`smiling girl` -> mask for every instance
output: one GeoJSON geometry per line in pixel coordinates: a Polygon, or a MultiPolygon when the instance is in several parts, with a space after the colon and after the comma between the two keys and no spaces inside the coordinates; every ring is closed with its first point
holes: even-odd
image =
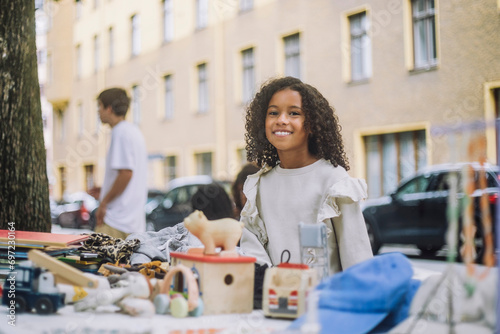
{"type": "Polygon", "coordinates": [[[341,127],[333,109],[317,89],[291,76],[272,80],[264,84],[247,109],[246,122],[246,140],[247,158],[261,167],[260,171],[248,177],[243,189],[247,202],[241,213],[241,220],[246,224],[241,241],[241,247],[245,254],[256,257],[258,264],[279,265],[283,250],[290,251],[290,263],[300,263],[299,222],[311,224],[326,224],[327,228],[330,263],[330,273],[342,271],[348,267],[371,257],[372,253],[359,202],[366,197],[366,184],[363,180],[350,177],[347,172],[349,168],[340,132],[341,127]]]}

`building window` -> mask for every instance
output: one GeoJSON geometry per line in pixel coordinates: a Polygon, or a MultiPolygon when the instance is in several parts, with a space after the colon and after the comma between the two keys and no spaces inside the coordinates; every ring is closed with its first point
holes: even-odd
{"type": "Polygon", "coordinates": [[[240,3],[240,11],[247,11],[253,9],[253,0],[240,0],[239,5],[240,3]]]}
{"type": "Polygon", "coordinates": [[[83,104],[81,103],[79,103],[77,107],[78,111],[78,134],[80,137],[83,136],[84,128],[84,111],[83,104]]]}
{"type": "Polygon", "coordinates": [[[172,0],[164,0],[163,3],[163,38],[164,42],[168,42],[172,40],[173,38],[174,18],[173,13],[173,9],[172,0]]]}
{"type": "Polygon", "coordinates": [[[66,119],[65,114],[63,110],[59,110],[57,114],[58,115],[59,129],[59,141],[63,143],[66,138],[66,119]]]}
{"type": "Polygon", "coordinates": [[[60,186],[60,190],[61,198],[63,197],[66,190],[66,181],[67,183],[66,175],[66,171],[65,167],[59,167],[59,174],[60,186]]]}
{"type": "Polygon", "coordinates": [[[174,103],[173,88],[173,84],[172,75],[168,75],[164,77],[165,93],[165,111],[164,118],[168,120],[173,118],[174,114],[174,103]]]}
{"type": "Polygon", "coordinates": [[[35,0],[35,9],[38,10],[43,10],[44,0],[35,0]]]}
{"type": "Polygon", "coordinates": [[[421,168],[427,165],[427,151],[425,135],[425,130],[419,130],[415,131],[411,131],[368,136],[364,137],[364,141],[366,156],[366,169],[367,173],[366,178],[368,184],[369,198],[375,198],[387,194],[395,190],[399,182],[404,178],[411,175],[421,168]]]}
{"type": "Polygon", "coordinates": [[[248,161],[247,160],[247,152],[245,148],[239,148],[241,149],[237,149],[236,153],[238,164],[240,167],[245,165],[248,161]]]}
{"type": "MultiPolygon", "coordinates": [[[[500,88],[496,88],[492,90],[492,91],[494,102],[494,106],[493,104],[494,109],[494,113],[496,121],[496,149],[497,147],[496,152],[500,152],[499,150],[500,148],[498,145],[499,141],[500,129],[500,124],[498,123],[500,118],[500,88]]],[[[497,157],[497,161],[499,161],[500,157],[497,157]]]]}
{"type": "Polygon", "coordinates": [[[86,165],[84,166],[85,170],[85,191],[88,191],[95,187],[94,176],[94,165],[86,165]]]}
{"type": "Polygon", "coordinates": [[[174,179],[177,177],[177,172],[176,168],[177,164],[177,160],[176,156],[166,156],[164,162],[164,170],[165,184],[174,179]]]}
{"type": "Polygon", "coordinates": [[[98,110],[99,110],[99,102],[96,97],[96,103],[95,108],[96,106],[96,111],[95,116],[96,114],[95,132],[97,134],[99,132],[101,124],[101,122],[98,110]]]}
{"type": "Polygon", "coordinates": [[[100,56],[99,43],[99,36],[97,35],[95,35],[93,45],[94,43],[94,73],[97,73],[99,69],[99,60],[100,56]]]}
{"type": "Polygon", "coordinates": [[[139,85],[138,87],[137,85],[132,87],[132,102],[133,122],[138,125],[139,125],[141,121],[141,111],[140,98],[140,94],[139,85]]]}
{"type": "Polygon", "coordinates": [[[204,63],[197,66],[198,74],[198,113],[207,113],[209,108],[208,103],[208,82],[206,64],[204,63]]]}
{"type": "Polygon", "coordinates": [[[77,20],[81,18],[83,10],[83,5],[82,1],[76,1],[75,10],[75,16],[77,20]]]}
{"type": "Polygon", "coordinates": [[[109,61],[109,66],[110,68],[113,67],[114,63],[114,31],[113,27],[110,27],[108,31],[108,43],[109,61]]]}
{"type": "Polygon", "coordinates": [[[196,0],[196,28],[198,29],[202,29],[206,27],[208,23],[208,0],[196,0]]]}
{"type": "Polygon", "coordinates": [[[435,18],[435,13],[434,0],[412,0],[413,35],[414,47],[414,60],[415,68],[428,68],[437,64],[436,41],[435,18]]]}
{"type": "Polygon", "coordinates": [[[79,43],[76,47],[76,75],[77,79],[80,79],[82,76],[82,49],[80,44],[79,43]]]}
{"type": "Polygon", "coordinates": [[[497,119],[500,118],[500,88],[495,88],[493,91],[494,100],[495,116],[497,119]]]}
{"type": "Polygon", "coordinates": [[[195,154],[196,170],[197,174],[200,175],[207,175],[212,176],[212,153],[210,152],[204,152],[206,153],[201,153],[195,154]]]}
{"type": "Polygon", "coordinates": [[[350,35],[351,76],[351,81],[356,81],[365,79],[371,77],[371,42],[368,33],[369,26],[366,12],[362,12],[349,17],[350,35]]]}
{"type": "Polygon", "coordinates": [[[300,79],[300,44],[299,33],[292,35],[284,38],[285,62],[285,75],[295,77],[300,79]]]}
{"type": "Polygon", "coordinates": [[[47,53],[47,83],[50,84],[53,82],[53,64],[52,55],[51,53],[47,53]]]}
{"type": "Polygon", "coordinates": [[[254,48],[250,48],[242,51],[242,95],[242,101],[245,103],[249,102],[252,98],[254,94],[255,79],[254,62],[254,48]]]}
{"type": "Polygon", "coordinates": [[[138,14],[136,14],[131,17],[131,52],[132,56],[137,56],[140,52],[141,47],[140,32],[140,18],[138,14]]]}

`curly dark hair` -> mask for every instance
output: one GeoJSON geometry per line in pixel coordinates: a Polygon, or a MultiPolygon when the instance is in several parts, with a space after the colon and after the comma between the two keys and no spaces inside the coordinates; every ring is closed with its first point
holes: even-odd
{"type": "Polygon", "coordinates": [[[246,113],[245,136],[248,161],[256,162],[261,168],[265,165],[272,167],[278,165],[279,159],[276,148],[268,140],[265,133],[265,121],[269,102],[274,94],[285,89],[290,89],[298,92],[302,99],[302,109],[305,115],[304,130],[309,131],[308,144],[309,152],[317,158],[323,158],[336,167],[340,165],[349,171],[349,165],[344,148],[339,121],[334,109],[320,92],[316,88],[293,77],[285,77],[283,78],[275,78],[265,82],[248,107],[246,113]]]}

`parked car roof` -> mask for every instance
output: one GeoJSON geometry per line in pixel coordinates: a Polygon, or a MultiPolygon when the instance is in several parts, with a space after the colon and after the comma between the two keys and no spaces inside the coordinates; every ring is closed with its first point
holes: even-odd
{"type": "Polygon", "coordinates": [[[191,176],[179,177],[174,179],[168,182],[167,189],[167,191],[175,188],[187,185],[196,184],[209,184],[215,181],[214,180],[213,178],[207,175],[193,175],[195,176],[191,176]]]}

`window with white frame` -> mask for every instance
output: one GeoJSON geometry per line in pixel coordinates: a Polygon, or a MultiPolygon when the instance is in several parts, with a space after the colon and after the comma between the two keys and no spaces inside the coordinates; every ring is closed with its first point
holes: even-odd
{"type": "Polygon", "coordinates": [[[299,33],[284,37],[285,65],[285,75],[295,77],[300,79],[300,38],[299,33]]]}
{"type": "Polygon", "coordinates": [[[252,0],[240,0],[239,5],[240,3],[240,11],[247,11],[253,9],[254,3],[254,1],[252,0]]]}
{"type": "Polygon", "coordinates": [[[113,27],[110,27],[108,30],[108,46],[109,60],[109,64],[108,62],[109,67],[113,67],[114,65],[115,57],[114,52],[115,44],[114,46],[115,40],[114,31],[113,27]]]}
{"type": "Polygon", "coordinates": [[[163,0],[163,40],[164,42],[168,42],[172,40],[173,38],[174,21],[172,0],[163,0]]]}
{"type": "Polygon", "coordinates": [[[164,174],[165,184],[166,184],[177,177],[177,157],[172,155],[173,156],[166,156],[164,162],[164,174]]]}
{"type": "Polygon", "coordinates": [[[196,170],[197,174],[200,175],[207,175],[212,176],[212,153],[210,152],[203,152],[205,153],[201,153],[195,154],[196,170]]]}
{"type": "Polygon", "coordinates": [[[241,51],[242,61],[242,102],[246,103],[250,101],[254,94],[255,80],[254,57],[254,49],[252,48],[241,51]]]}
{"type": "Polygon", "coordinates": [[[51,53],[47,53],[47,83],[49,84],[53,82],[53,64],[52,55],[51,53]]]}
{"type": "Polygon", "coordinates": [[[495,88],[493,91],[494,100],[495,116],[496,118],[500,118],[500,88],[495,88]]]}
{"type": "Polygon", "coordinates": [[[236,154],[238,165],[239,166],[241,167],[248,163],[247,158],[247,152],[245,148],[240,148],[236,150],[236,154]]]}
{"type": "Polygon", "coordinates": [[[208,94],[208,84],[207,71],[207,67],[206,62],[197,66],[198,78],[198,113],[204,113],[208,112],[209,107],[208,94]]]}
{"type": "Polygon", "coordinates": [[[140,52],[141,47],[140,30],[140,18],[138,14],[136,14],[131,17],[131,52],[132,56],[137,56],[140,52]]]}
{"type": "Polygon", "coordinates": [[[81,136],[83,135],[84,131],[85,124],[84,123],[84,111],[83,104],[81,103],[79,103],[77,107],[78,113],[78,135],[81,136]]]}
{"type": "Polygon", "coordinates": [[[141,113],[140,92],[140,87],[136,85],[132,87],[132,102],[133,122],[138,125],[139,125],[141,121],[141,113]]]}
{"type": "MultiPolygon", "coordinates": [[[[495,118],[497,122],[499,121],[500,117],[500,87],[498,87],[491,90],[491,93],[493,97],[493,105],[495,118]]],[[[500,133],[498,127],[498,122],[496,128],[496,152],[499,152],[500,147],[498,146],[500,133]]]]}
{"type": "Polygon", "coordinates": [[[60,187],[60,191],[61,197],[66,192],[67,182],[67,175],[65,167],[61,166],[60,168],[59,166],[59,175],[60,187]]]}
{"type": "Polygon", "coordinates": [[[95,116],[96,114],[95,123],[95,133],[97,134],[99,132],[101,124],[102,124],[100,118],[99,111],[98,113],[99,107],[99,102],[96,97],[96,103],[95,108],[96,106],[96,111],[95,116]]]}
{"type": "Polygon", "coordinates": [[[35,9],[38,10],[43,10],[44,0],[35,0],[35,9]]]}
{"type": "Polygon", "coordinates": [[[100,52],[99,45],[99,36],[97,35],[95,35],[93,40],[94,48],[94,73],[97,73],[99,69],[100,52]]]}
{"type": "Polygon", "coordinates": [[[82,76],[82,48],[80,44],[79,43],[76,47],[76,75],[77,79],[80,79],[82,76]]]}
{"type": "Polygon", "coordinates": [[[205,28],[208,24],[208,0],[196,0],[196,27],[197,29],[201,29],[205,28]]]}
{"type": "Polygon", "coordinates": [[[77,1],[75,5],[75,16],[77,20],[81,18],[83,10],[83,5],[82,1],[77,1]]]}
{"type": "Polygon", "coordinates": [[[436,40],[435,17],[435,11],[434,0],[412,0],[411,4],[412,6],[413,29],[414,59],[414,65],[416,69],[421,68],[428,68],[437,64],[436,40]]]}
{"type": "Polygon", "coordinates": [[[358,81],[371,77],[371,42],[368,34],[369,28],[368,18],[365,11],[351,16],[349,16],[350,40],[351,79],[351,81],[358,81]]]}
{"type": "Polygon", "coordinates": [[[164,118],[168,120],[172,119],[174,115],[174,103],[173,86],[173,82],[172,75],[168,75],[164,77],[165,93],[165,109],[164,118]]]}
{"type": "Polygon", "coordinates": [[[63,143],[66,138],[66,122],[65,111],[63,110],[58,110],[57,115],[58,115],[59,131],[59,141],[63,143]]]}
{"type": "Polygon", "coordinates": [[[376,198],[395,190],[399,182],[404,178],[412,174],[419,169],[427,165],[427,154],[426,135],[425,130],[411,131],[365,136],[364,141],[366,156],[366,169],[367,173],[366,178],[368,185],[368,194],[370,198],[376,198]]]}
{"type": "Polygon", "coordinates": [[[85,176],[85,191],[88,191],[95,187],[95,183],[94,170],[94,165],[86,165],[84,166],[85,176]]]}

